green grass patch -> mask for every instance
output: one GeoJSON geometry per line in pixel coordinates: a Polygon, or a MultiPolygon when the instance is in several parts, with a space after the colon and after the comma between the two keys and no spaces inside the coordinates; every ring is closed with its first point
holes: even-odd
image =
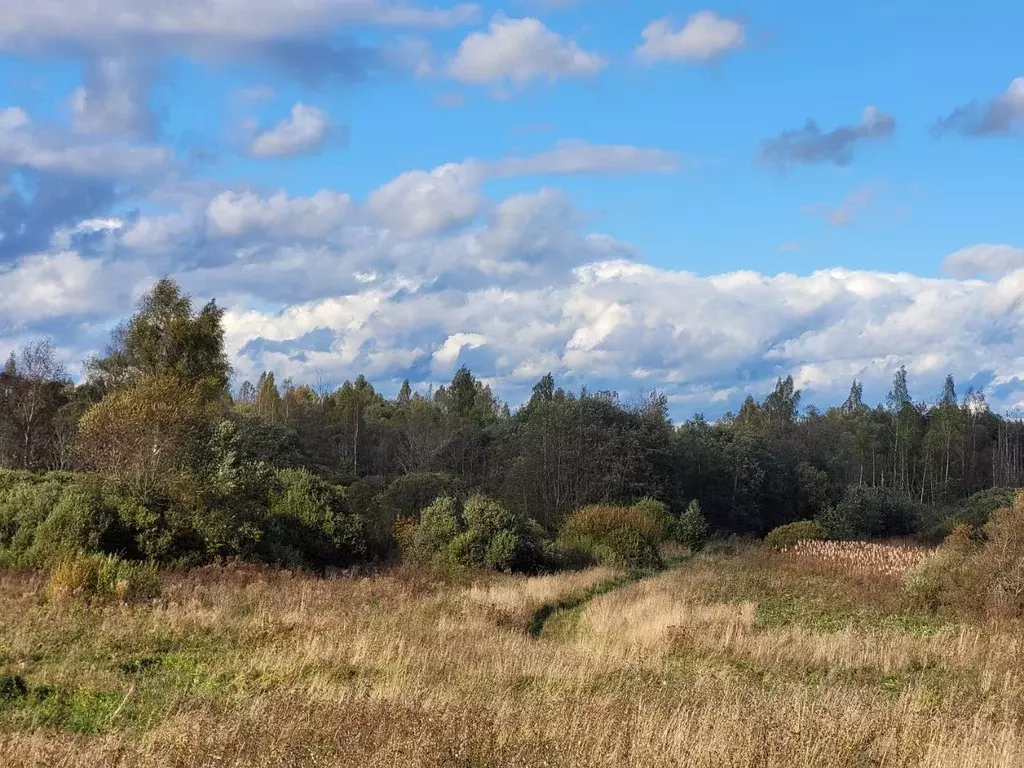
{"type": "Polygon", "coordinates": [[[864,606],[854,606],[839,604],[827,604],[817,599],[794,596],[763,599],[756,604],[755,620],[758,627],[764,629],[773,629],[798,626],[820,634],[829,634],[851,629],[867,632],[883,633],[888,632],[913,636],[931,636],[953,628],[950,624],[935,616],[924,614],[880,614],[864,606]]]}

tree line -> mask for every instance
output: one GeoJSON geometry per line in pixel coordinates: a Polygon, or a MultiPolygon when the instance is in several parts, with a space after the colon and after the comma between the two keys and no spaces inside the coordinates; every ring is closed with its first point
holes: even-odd
{"type": "Polygon", "coordinates": [[[762,535],[778,525],[815,517],[867,488],[939,510],[988,488],[1024,485],[1024,426],[1020,420],[992,412],[980,390],[958,395],[952,375],[932,398],[912,399],[906,368],[899,368],[883,404],[866,405],[861,382],[854,381],[846,400],[825,410],[803,404],[791,377],[780,378],[764,399],[747,398],[739,410],[713,422],[699,416],[674,425],[665,395],[654,392],[626,400],[613,391],[566,391],[548,373],[537,382],[527,403],[513,409],[463,366],[445,385],[419,393],[406,380],[395,397],[385,397],[362,374],[334,389],[322,378],[308,385],[277,379],[271,370],[231,391],[231,370],[223,345],[222,310],[213,302],[197,309],[174,281],[162,278],[142,300],[136,313],[117,328],[105,353],[86,362],[84,382],[72,382],[49,341],[34,342],[12,355],[0,374],[0,467],[13,470],[83,472],[107,478],[164,528],[167,551],[187,548],[181,539],[202,528],[206,547],[228,551],[258,537],[247,512],[257,495],[267,507],[265,472],[300,471],[321,489],[343,489],[346,507],[366,521],[371,550],[386,552],[394,519],[420,510],[440,495],[481,492],[552,532],[575,510],[588,504],[633,503],[646,497],[661,500],[677,517],[695,498],[714,532],[762,535]],[[175,528],[175,515],[192,521],[175,528]]]}

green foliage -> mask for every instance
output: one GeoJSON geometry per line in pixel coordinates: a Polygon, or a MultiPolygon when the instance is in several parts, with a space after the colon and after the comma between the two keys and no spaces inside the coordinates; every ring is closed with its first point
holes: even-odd
{"type": "Polygon", "coordinates": [[[709,533],[709,526],[704,516],[698,501],[694,499],[688,505],[678,521],[676,537],[679,542],[686,546],[693,552],[697,552],[705,547],[709,533]]]}
{"type": "Polygon", "coordinates": [[[365,553],[365,541],[362,520],[347,511],[342,493],[335,487],[305,470],[279,470],[276,474],[276,488],[271,492],[263,542],[266,557],[271,561],[296,566],[309,564],[319,568],[329,566],[345,566],[357,562],[365,553]]]}
{"type": "Polygon", "coordinates": [[[474,495],[467,500],[460,514],[455,500],[448,496],[441,496],[421,511],[419,521],[403,518],[396,533],[405,559],[412,562],[444,564],[511,572],[529,572],[537,569],[544,559],[543,532],[537,524],[510,510],[499,502],[482,495],[474,495]]]}
{"type": "Polygon", "coordinates": [[[558,536],[558,550],[563,561],[579,565],[596,563],[623,568],[648,568],[660,565],[657,547],[666,534],[664,520],[657,517],[663,509],[647,502],[631,507],[624,507],[592,505],[579,509],[566,520],[558,536]]]}
{"type": "Polygon", "coordinates": [[[856,486],[849,489],[844,497],[838,504],[823,511],[818,520],[824,528],[829,539],[844,540],[884,538],[908,535],[918,529],[922,510],[902,492],[889,488],[875,488],[863,486],[856,486]]]}
{"type": "Polygon", "coordinates": [[[955,524],[967,524],[979,529],[984,527],[989,521],[993,513],[997,510],[1013,507],[1015,498],[1015,490],[1011,488],[992,488],[973,494],[957,506],[952,517],[955,524]]]}
{"type": "Polygon", "coordinates": [[[65,488],[59,499],[46,518],[38,527],[32,545],[25,554],[25,562],[38,566],[47,566],[65,555],[78,551],[95,552],[100,551],[107,531],[116,526],[116,513],[103,505],[101,498],[94,488],[85,488],[75,484],[65,488]]]}
{"type": "Polygon", "coordinates": [[[160,594],[161,584],[154,564],[130,562],[112,555],[76,553],[65,557],[56,563],[52,570],[47,587],[47,596],[54,601],[65,601],[70,600],[136,602],[153,598],[160,594]]]}
{"type": "Polygon", "coordinates": [[[650,540],[634,528],[622,526],[605,534],[593,548],[598,564],[616,568],[637,570],[659,568],[662,564],[657,550],[650,540]]]}
{"type": "Polygon", "coordinates": [[[763,543],[766,547],[777,550],[790,548],[803,541],[825,540],[827,536],[825,529],[819,521],[813,520],[806,520],[788,524],[775,528],[764,538],[763,543]]]}
{"type": "Polygon", "coordinates": [[[58,502],[67,484],[56,478],[50,478],[25,472],[0,472],[0,552],[4,561],[12,566],[32,546],[38,529],[58,502]]]}
{"type": "Polygon", "coordinates": [[[190,384],[205,387],[210,394],[225,392],[231,370],[224,350],[223,311],[212,301],[196,313],[189,298],[173,280],[163,277],[139,302],[137,313],[116,329],[106,357],[89,359],[86,366],[91,379],[98,381],[108,389],[118,389],[141,378],[168,375],[190,384]]]}
{"type": "Polygon", "coordinates": [[[642,504],[631,507],[604,505],[591,505],[580,508],[567,518],[560,529],[559,538],[566,540],[578,540],[587,539],[599,541],[614,531],[624,527],[633,529],[655,546],[663,540],[666,534],[662,520],[652,515],[652,508],[648,505],[642,504]]]}
{"type": "Polygon", "coordinates": [[[936,553],[907,576],[906,589],[930,609],[946,608],[955,612],[971,614],[981,613],[1004,618],[1017,619],[1024,616],[1024,493],[1018,492],[1012,506],[998,509],[993,512],[981,535],[969,524],[958,525],[936,553]]]}
{"type": "Polygon", "coordinates": [[[674,529],[676,522],[669,510],[667,504],[651,497],[645,497],[633,505],[633,508],[646,514],[660,527],[659,536],[659,542],[671,537],[675,533],[674,529]]]}
{"type": "Polygon", "coordinates": [[[79,551],[136,552],[130,535],[126,531],[114,499],[110,497],[99,478],[67,473],[49,473],[37,475],[21,473],[5,477],[0,484],[0,564],[11,566],[46,567],[65,556],[79,551]]]}
{"type": "Polygon", "coordinates": [[[367,528],[367,538],[375,554],[382,556],[392,549],[394,544],[393,532],[396,521],[402,518],[416,519],[422,510],[438,497],[447,496],[454,498],[464,497],[461,484],[449,475],[444,473],[418,472],[400,476],[377,493],[376,486],[368,487],[366,481],[361,481],[346,490],[346,497],[350,499],[354,507],[359,507],[367,528]]]}

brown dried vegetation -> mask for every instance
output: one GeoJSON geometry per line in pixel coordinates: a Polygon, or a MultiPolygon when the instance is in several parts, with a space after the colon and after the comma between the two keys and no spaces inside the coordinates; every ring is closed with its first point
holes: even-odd
{"type": "Polygon", "coordinates": [[[425,574],[398,572],[366,578],[319,579],[264,569],[204,569],[166,577],[163,595],[152,604],[89,607],[46,603],[42,578],[11,572],[0,575],[0,670],[23,677],[30,693],[0,704],[0,766],[567,766],[917,766],[973,768],[1024,764],[1024,636],[1015,624],[952,624],[917,612],[889,577],[835,572],[752,550],[732,558],[700,557],[679,569],[603,595],[557,620],[558,630],[533,641],[522,628],[535,607],[607,580],[613,573],[594,571],[534,579],[495,576],[473,583],[438,583],[425,574]]]}

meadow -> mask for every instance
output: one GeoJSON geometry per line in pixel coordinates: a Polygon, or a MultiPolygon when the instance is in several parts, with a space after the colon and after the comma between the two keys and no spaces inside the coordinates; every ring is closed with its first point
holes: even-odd
{"type": "Polygon", "coordinates": [[[1024,635],[1014,619],[956,619],[928,612],[902,590],[898,562],[914,562],[914,556],[862,557],[863,567],[817,551],[774,553],[752,546],[675,560],[672,568],[653,574],[597,568],[537,577],[469,574],[441,578],[428,571],[404,568],[367,575],[339,574],[325,578],[256,566],[210,567],[162,574],[162,595],[137,605],[47,599],[45,575],[26,571],[0,571],[0,727],[0,766],[542,766],[917,766],[969,768],[1024,765],[1024,635]]]}

